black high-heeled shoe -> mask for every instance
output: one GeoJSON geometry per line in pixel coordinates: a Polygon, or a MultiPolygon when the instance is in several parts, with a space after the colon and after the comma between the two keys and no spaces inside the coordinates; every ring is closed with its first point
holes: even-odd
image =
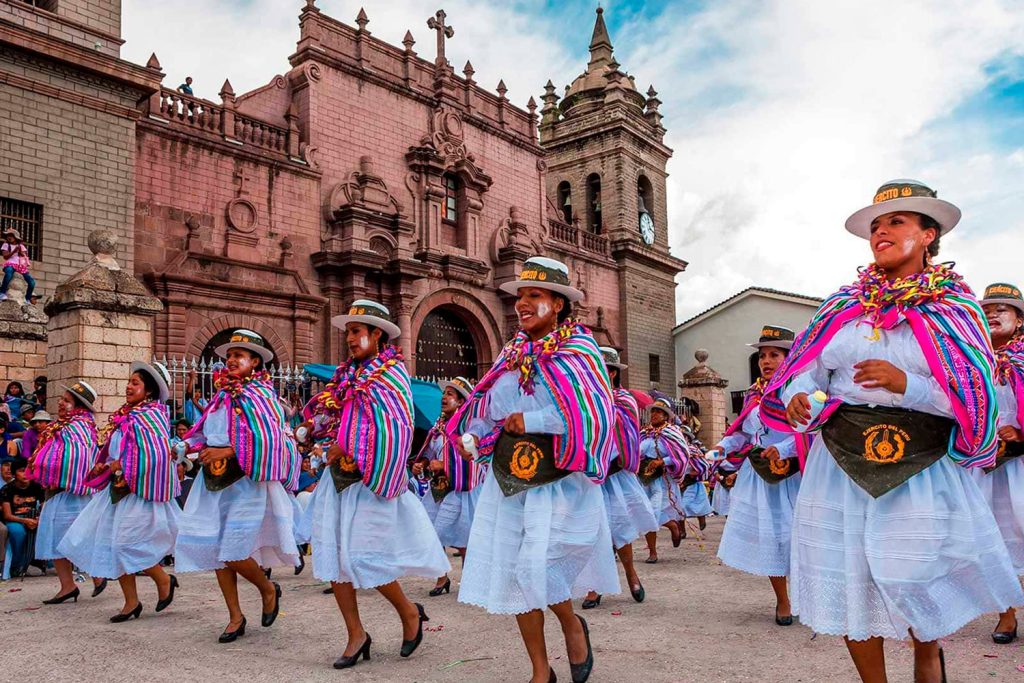
{"type": "Polygon", "coordinates": [[[1013,629],[1010,631],[996,631],[992,633],[992,639],[995,644],[1009,644],[1015,641],[1018,636],[1018,623],[1015,621],[1013,629]]]}
{"type": "Polygon", "coordinates": [[[267,568],[263,570],[264,572],[265,577],[269,580],[271,578],[272,574],[272,568],[267,568]]]}
{"type": "Polygon", "coordinates": [[[238,628],[233,631],[226,630],[218,637],[218,642],[222,644],[230,643],[245,635],[247,621],[244,615],[242,621],[238,628]]]}
{"type": "Polygon", "coordinates": [[[699,525],[699,529],[700,531],[704,531],[705,530],[707,525],[706,522],[706,517],[702,517],[698,518],[699,525]]]}
{"type": "Polygon", "coordinates": [[[647,564],[657,564],[658,560],[658,557],[649,557],[643,561],[647,564]]]}
{"type": "Polygon", "coordinates": [[[588,680],[592,670],[594,661],[587,622],[581,616],[576,615],[580,621],[584,632],[587,648],[587,656],[584,662],[580,664],[574,664],[570,662],[570,670],[573,683],[584,683],[588,680]]]}
{"type": "Polygon", "coordinates": [[[450,593],[451,583],[450,578],[446,578],[446,580],[444,584],[440,586],[436,586],[427,594],[431,597],[436,597],[441,595],[444,593],[450,593]]]}
{"type": "Polygon", "coordinates": [[[334,662],[333,668],[338,669],[344,669],[354,667],[359,660],[361,656],[363,660],[370,660],[370,648],[372,640],[367,632],[365,642],[354,655],[350,656],[343,655],[334,662]]]}
{"type": "Polygon", "coordinates": [[[630,586],[630,592],[634,600],[638,603],[644,602],[645,598],[645,590],[642,584],[639,584],[638,588],[634,589],[630,586]]]}
{"type": "Polygon", "coordinates": [[[775,621],[777,625],[782,626],[791,626],[794,622],[792,615],[781,617],[776,611],[775,617],[775,621]]]}
{"type": "Polygon", "coordinates": [[[423,623],[429,621],[429,617],[426,614],[422,605],[418,603],[415,603],[419,613],[419,622],[416,637],[412,640],[403,640],[400,652],[400,656],[404,658],[411,656],[422,642],[423,627],[423,623]]]}
{"type": "Polygon", "coordinates": [[[323,589],[322,594],[327,595],[333,594],[333,587],[331,586],[326,587],[328,588],[323,589]]]}
{"type": "Polygon", "coordinates": [[[557,676],[553,668],[549,668],[550,673],[549,674],[549,679],[548,683],[557,683],[557,676]]]}
{"type": "Polygon", "coordinates": [[[160,612],[167,608],[173,601],[175,593],[175,590],[179,585],[178,581],[175,575],[170,575],[170,587],[168,597],[159,600],[155,609],[155,612],[160,612]]]}
{"type": "Polygon", "coordinates": [[[601,594],[597,594],[596,599],[591,600],[586,598],[582,603],[582,609],[591,609],[595,608],[600,605],[602,596],[601,594]]]}
{"type": "Polygon", "coordinates": [[[77,600],[80,595],[80,591],[78,587],[75,587],[72,591],[56,597],[42,601],[46,605],[52,605],[61,604],[69,600],[73,600],[77,604],[77,600]]]}
{"type": "Polygon", "coordinates": [[[671,539],[673,547],[679,547],[682,539],[686,537],[686,530],[684,524],[686,524],[677,522],[675,526],[670,528],[671,539]]]}
{"type": "Polygon", "coordinates": [[[109,621],[112,623],[123,623],[133,618],[137,620],[140,616],[143,608],[142,603],[138,603],[134,609],[127,613],[120,613],[110,617],[109,621]]]}
{"type": "Polygon", "coordinates": [[[274,609],[269,613],[263,612],[261,620],[261,625],[264,627],[270,627],[275,621],[279,613],[280,603],[282,592],[280,585],[275,582],[274,584],[275,592],[275,602],[274,609]]]}
{"type": "Polygon", "coordinates": [[[108,584],[108,579],[102,579],[100,583],[95,585],[91,595],[92,599],[98,597],[106,588],[108,584]]]}
{"type": "Polygon", "coordinates": [[[294,575],[300,575],[304,571],[306,564],[303,556],[300,551],[299,559],[301,564],[294,568],[294,575]]]}
{"type": "Polygon", "coordinates": [[[944,656],[944,651],[940,646],[939,651],[939,656],[941,676],[941,683],[947,683],[946,670],[944,656]]]}

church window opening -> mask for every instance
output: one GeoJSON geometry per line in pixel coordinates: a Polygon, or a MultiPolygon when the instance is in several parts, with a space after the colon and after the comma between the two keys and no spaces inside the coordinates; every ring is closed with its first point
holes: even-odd
{"type": "Polygon", "coordinates": [[[458,196],[459,186],[458,180],[453,174],[444,174],[444,180],[445,198],[442,207],[442,216],[443,220],[453,223],[457,223],[459,206],[458,196]]]}
{"type": "Polygon", "coordinates": [[[599,175],[595,173],[589,176],[587,180],[587,206],[589,213],[588,229],[595,234],[601,234],[603,226],[602,215],[601,180],[599,175]]]}
{"type": "Polygon", "coordinates": [[[655,354],[649,354],[649,369],[650,381],[653,384],[660,384],[661,379],[660,356],[655,354]]]}
{"type": "Polygon", "coordinates": [[[565,223],[572,225],[573,220],[573,213],[571,187],[569,181],[563,181],[558,185],[557,194],[557,205],[565,223]]]}
{"type": "Polygon", "coordinates": [[[647,213],[653,216],[654,210],[653,188],[647,176],[641,175],[638,179],[637,187],[638,213],[647,213]]]}
{"type": "Polygon", "coordinates": [[[30,259],[34,261],[41,261],[42,206],[37,204],[4,197],[0,197],[0,232],[10,229],[18,231],[24,244],[28,250],[30,259]]]}
{"type": "Polygon", "coordinates": [[[57,10],[57,0],[22,0],[27,4],[43,10],[55,13],[57,10]]]}

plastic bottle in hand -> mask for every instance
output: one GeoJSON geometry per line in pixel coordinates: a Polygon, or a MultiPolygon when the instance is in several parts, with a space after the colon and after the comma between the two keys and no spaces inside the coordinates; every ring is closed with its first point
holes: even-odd
{"type": "Polygon", "coordinates": [[[188,447],[188,443],[184,441],[178,441],[174,446],[174,453],[179,459],[184,458],[187,453],[188,447]]]}
{"type": "Polygon", "coordinates": [[[305,444],[307,440],[308,436],[308,431],[307,427],[303,426],[299,426],[295,431],[295,438],[298,443],[305,444]]]}
{"type": "Polygon", "coordinates": [[[807,431],[811,423],[816,419],[823,409],[828,399],[828,395],[819,389],[808,396],[808,400],[810,404],[810,418],[806,424],[797,424],[796,431],[801,433],[807,431]]]}
{"type": "Polygon", "coordinates": [[[465,450],[474,458],[476,458],[478,454],[478,449],[473,435],[468,433],[462,435],[462,443],[465,450]]]}

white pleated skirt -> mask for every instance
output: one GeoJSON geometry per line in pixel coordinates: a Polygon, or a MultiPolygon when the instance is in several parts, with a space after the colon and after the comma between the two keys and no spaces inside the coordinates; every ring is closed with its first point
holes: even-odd
{"type": "Polygon", "coordinates": [[[429,519],[433,524],[438,513],[439,506],[428,489],[424,495],[420,495],[414,484],[410,482],[409,491],[419,500],[427,514],[429,519]]]}
{"type": "Polygon", "coordinates": [[[46,500],[40,512],[35,545],[35,558],[41,560],[51,560],[64,558],[59,549],[59,544],[78,517],[91,501],[91,495],[80,496],[63,491],[46,500]]]}
{"type": "Polygon", "coordinates": [[[224,568],[226,562],[253,558],[261,567],[298,566],[299,558],[296,539],[299,535],[294,517],[298,504],[279,481],[257,482],[245,477],[217,492],[208,491],[201,471],[194,483],[179,522],[179,531],[174,553],[176,570],[183,572],[204,571],[224,568]]]}
{"type": "Polygon", "coordinates": [[[793,613],[816,632],[863,640],[873,637],[908,639],[911,631],[920,641],[931,641],[951,634],[984,613],[1000,612],[1024,601],[1019,581],[992,514],[971,474],[945,457],[877,500],[860,488],[838,466],[820,438],[811,449],[794,513],[791,578],[793,613]]]}
{"type": "Polygon", "coordinates": [[[683,520],[681,494],[678,483],[673,479],[663,476],[646,485],[642,485],[650,501],[651,506],[656,516],[659,526],[663,525],[672,520],[683,520]]]}
{"type": "Polygon", "coordinates": [[[93,496],[91,501],[78,517],[58,547],[58,551],[90,576],[111,579],[144,570],[159,564],[164,557],[173,554],[177,534],[180,511],[176,501],[158,502],[146,501],[131,493],[116,504],[112,504],[108,490],[103,490],[93,496]]]}
{"type": "Polygon", "coordinates": [[[706,486],[701,482],[696,482],[682,491],[681,501],[682,501],[681,507],[684,513],[688,517],[700,517],[709,515],[712,511],[711,503],[708,495],[706,486]]]}
{"type": "Polygon", "coordinates": [[[649,499],[636,474],[625,470],[620,470],[606,479],[601,488],[608,518],[613,546],[616,550],[625,546],[649,532],[657,532],[659,525],[649,499]]]}
{"type": "Polygon", "coordinates": [[[712,498],[712,510],[718,515],[726,517],[729,513],[730,498],[731,492],[719,481],[713,489],[712,498]]]}
{"type": "Polygon", "coordinates": [[[1020,575],[1024,575],[1024,458],[1015,458],[987,475],[981,468],[975,468],[970,470],[994,516],[1016,572],[1020,575]]]}
{"type": "Polygon", "coordinates": [[[378,496],[361,483],[352,484],[338,494],[331,480],[327,479],[317,486],[305,516],[304,525],[310,529],[314,576],[320,580],[352,584],[357,589],[375,588],[404,577],[413,576],[435,579],[450,570],[450,563],[428,517],[414,492],[406,491],[392,500],[378,496]]]}
{"type": "MultiPolygon", "coordinates": [[[[470,492],[453,492],[447,495],[437,507],[437,511],[433,520],[434,528],[443,547],[467,548],[469,539],[476,505],[481,493],[481,487],[477,486],[470,492]]],[[[428,497],[432,497],[428,492],[428,497]]]]}
{"type": "Polygon", "coordinates": [[[481,607],[494,614],[520,614],[584,596],[591,590],[604,594],[614,594],[620,591],[602,490],[582,473],[575,472],[554,482],[507,497],[503,495],[491,471],[487,473],[477,505],[459,592],[459,601],[481,607]]]}
{"type": "Polygon", "coordinates": [[[796,474],[776,484],[769,484],[755,472],[749,461],[744,461],[729,497],[729,512],[719,547],[718,556],[727,566],[758,576],[788,576],[790,571],[793,511],[801,485],[801,473],[796,474]]]}

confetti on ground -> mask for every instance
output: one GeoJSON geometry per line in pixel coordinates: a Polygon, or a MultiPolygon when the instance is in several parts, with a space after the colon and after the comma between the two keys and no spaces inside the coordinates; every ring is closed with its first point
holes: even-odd
{"type": "Polygon", "coordinates": [[[1024,673],[1024,664],[1023,664],[1016,666],[1017,671],[1020,672],[1024,673]]]}
{"type": "Polygon", "coordinates": [[[433,632],[438,632],[443,630],[444,629],[444,625],[442,624],[435,627],[424,627],[425,632],[426,631],[433,632]]]}
{"type": "Polygon", "coordinates": [[[621,616],[622,612],[620,611],[612,611],[611,614],[613,616],[621,616]]]}

